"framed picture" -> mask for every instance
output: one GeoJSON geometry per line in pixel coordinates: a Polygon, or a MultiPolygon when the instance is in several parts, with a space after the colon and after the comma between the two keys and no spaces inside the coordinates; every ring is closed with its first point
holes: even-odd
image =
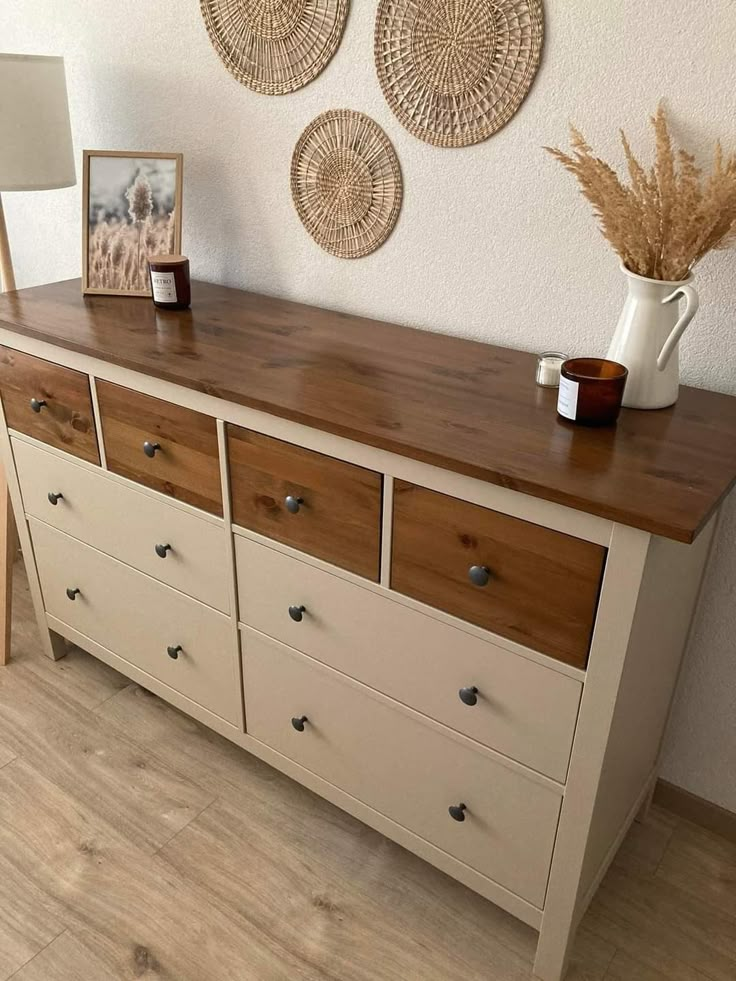
{"type": "Polygon", "coordinates": [[[83,293],[150,296],[147,261],[149,255],[181,253],[182,154],[146,152],[100,151],[85,150],[83,158],[83,293]]]}

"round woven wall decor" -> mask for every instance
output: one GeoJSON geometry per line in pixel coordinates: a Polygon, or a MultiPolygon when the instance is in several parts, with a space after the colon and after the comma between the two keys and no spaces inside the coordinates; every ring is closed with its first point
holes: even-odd
{"type": "Polygon", "coordinates": [[[385,98],[402,124],[415,136],[431,144],[444,147],[462,147],[483,141],[502,127],[518,109],[529,90],[539,64],[543,39],[543,0],[380,0],[375,28],[374,51],[378,76],[385,98]]]}
{"type": "Polygon", "coordinates": [[[401,206],[403,190],[400,166],[393,146],[380,126],[367,116],[356,111],[344,109],[325,112],[312,121],[302,134],[294,150],[291,166],[291,191],[296,208],[303,225],[318,244],[329,253],[342,258],[359,258],[376,250],[387,238],[395,225],[401,206]]]}
{"type": "Polygon", "coordinates": [[[238,81],[257,92],[272,95],[289,93],[307,84],[323,70],[335,52],[342,36],[347,15],[349,0],[200,0],[201,10],[211,42],[225,65],[238,81]]]}

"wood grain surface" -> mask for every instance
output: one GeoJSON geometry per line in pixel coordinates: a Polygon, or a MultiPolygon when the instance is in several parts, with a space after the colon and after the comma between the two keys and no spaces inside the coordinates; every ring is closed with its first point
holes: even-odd
{"type": "Polygon", "coordinates": [[[0,296],[0,327],[184,386],[451,470],[681,541],[691,542],[736,479],[736,398],[685,387],[675,407],[654,411],[624,410],[616,427],[592,430],[560,420],[555,414],[556,392],[534,385],[535,357],[529,354],[362,318],[196,281],[191,311],[158,312],[149,301],[126,297],[82,297],[79,279],[0,296]]]}
{"type": "Polygon", "coordinates": [[[8,427],[30,435],[44,442],[95,464],[100,463],[90,392],[89,380],[87,375],[17,351],[7,347],[0,347],[0,391],[8,427]],[[38,413],[31,409],[31,398],[47,402],[38,413]]]}
{"type": "Polygon", "coordinates": [[[223,515],[216,422],[214,418],[104,381],[97,381],[97,393],[108,468],[114,472],[219,516],[223,515]],[[146,441],[161,444],[153,459],[146,456],[142,447],[146,441]]]}
{"type": "Polygon", "coordinates": [[[582,669],[586,665],[606,550],[600,546],[402,481],[395,482],[391,587],[396,590],[582,669]],[[472,565],[489,569],[489,584],[479,587],[471,582],[468,575],[472,565]]]}
{"type": "Polygon", "coordinates": [[[282,542],[373,580],[378,580],[380,556],[382,478],[380,474],[237,426],[227,425],[233,517],[235,523],[282,542]],[[284,505],[287,494],[303,500],[297,514],[290,513],[284,505]]]}

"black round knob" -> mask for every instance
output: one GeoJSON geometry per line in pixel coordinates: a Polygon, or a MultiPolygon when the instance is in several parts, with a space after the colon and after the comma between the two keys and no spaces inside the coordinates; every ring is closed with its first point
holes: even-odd
{"type": "Polygon", "coordinates": [[[470,582],[477,586],[482,587],[487,585],[490,579],[490,569],[485,566],[474,565],[469,568],[468,575],[470,582]]]}
{"type": "Polygon", "coordinates": [[[448,810],[451,817],[456,821],[461,822],[465,821],[465,813],[468,807],[463,803],[456,805],[451,805],[448,810]]]}
{"type": "Polygon", "coordinates": [[[47,496],[49,503],[54,506],[58,505],[59,500],[63,500],[63,494],[59,492],[49,492],[47,496]]]}
{"type": "Polygon", "coordinates": [[[299,512],[301,506],[304,502],[303,498],[291,495],[287,495],[284,502],[287,509],[290,513],[295,514],[299,512]]]}
{"type": "Polygon", "coordinates": [[[74,587],[76,588],[67,587],[66,592],[67,598],[72,601],[75,601],[77,595],[81,594],[81,589],[74,587]]]}
{"type": "Polygon", "coordinates": [[[143,445],[143,450],[146,456],[150,458],[154,457],[157,451],[161,449],[160,443],[154,442],[146,440],[143,445]]]}
{"type": "Polygon", "coordinates": [[[306,715],[299,717],[295,717],[291,719],[291,723],[294,729],[302,733],[305,729],[305,724],[309,721],[306,715]]]}
{"type": "Polygon", "coordinates": [[[174,660],[178,659],[179,655],[183,650],[182,645],[178,645],[174,646],[167,646],[167,653],[170,658],[174,660]]]}
{"type": "Polygon", "coordinates": [[[41,399],[31,398],[30,403],[32,411],[36,413],[40,413],[42,408],[46,406],[47,404],[46,400],[41,399]]]}
{"type": "Polygon", "coordinates": [[[472,706],[476,705],[478,700],[478,689],[475,685],[471,687],[464,687],[459,690],[459,695],[460,699],[465,705],[472,706]]]}
{"type": "Polygon", "coordinates": [[[168,551],[172,548],[170,544],[155,544],[155,550],[156,554],[161,558],[166,558],[168,551]]]}
{"type": "Polygon", "coordinates": [[[288,608],[289,615],[292,620],[296,622],[300,622],[303,620],[303,616],[306,611],[306,607],[302,605],[297,606],[293,605],[288,608]]]}

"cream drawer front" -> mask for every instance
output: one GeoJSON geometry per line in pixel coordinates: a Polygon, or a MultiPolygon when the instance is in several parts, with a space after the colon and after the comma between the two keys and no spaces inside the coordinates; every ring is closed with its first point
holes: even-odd
{"type": "Polygon", "coordinates": [[[240,615],[243,622],[321,661],[560,782],[565,782],[582,685],[572,678],[408,608],[398,602],[244,538],[236,537],[240,615]],[[306,607],[300,622],[290,619],[289,606],[306,607]],[[461,688],[465,698],[476,704],[467,705],[460,697],[461,688]]]}
{"type": "Polygon", "coordinates": [[[251,630],[244,630],[244,677],[247,731],[250,735],[342,789],[537,906],[542,908],[562,797],[552,789],[494,759],[486,751],[444,733],[434,725],[330,669],[251,630]],[[465,821],[456,821],[449,815],[449,806],[466,804],[465,821]],[[291,723],[306,716],[301,732],[291,723]]]}
{"type": "Polygon", "coordinates": [[[32,518],[30,526],[46,611],[50,614],[229,722],[240,725],[241,705],[238,661],[229,618],[32,518]],[[66,589],[80,591],[70,600],[66,589]]]}
{"type": "Polygon", "coordinates": [[[223,612],[229,612],[225,528],[126,486],[100,472],[93,472],[18,439],[12,439],[13,451],[26,512],[181,591],[223,612]],[[156,546],[167,547],[163,558],[156,553],[156,546]],[[63,495],[54,506],[49,495],[63,495]]]}

